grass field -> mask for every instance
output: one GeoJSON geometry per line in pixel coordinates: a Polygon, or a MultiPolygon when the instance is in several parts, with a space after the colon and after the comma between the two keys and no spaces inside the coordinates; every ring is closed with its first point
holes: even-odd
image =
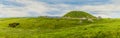
{"type": "Polygon", "coordinates": [[[119,31],[120,27],[120,19],[110,19],[106,18],[101,20],[97,20],[93,23],[85,22],[82,24],[79,23],[80,20],[78,19],[72,19],[56,18],[45,18],[35,17],[37,18],[30,17],[32,18],[28,17],[30,18],[1,18],[0,21],[0,38],[120,38],[120,29],[119,31]],[[15,28],[8,27],[9,23],[14,23],[12,22],[17,22],[21,24],[15,28]]]}

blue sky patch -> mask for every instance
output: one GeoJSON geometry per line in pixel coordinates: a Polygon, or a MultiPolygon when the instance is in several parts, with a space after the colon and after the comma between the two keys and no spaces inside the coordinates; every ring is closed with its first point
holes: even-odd
{"type": "Polygon", "coordinates": [[[13,6],[17,7],[21,7],[26,6],[24,4],[13,1],[7,0],[0,0],[0,4],[1,4],[5,5],[9,7],[10,6],[12,6],[15,7],[13,6]]]}
{"type": "Polygon", "coordinates": [[[49,4],[66,4],[79,5],[95,5],[102,4],[106,4],[110,3],[110,0],[36,0],[38,1],[42,2],[40,1],[45,2],[49,4]]]}

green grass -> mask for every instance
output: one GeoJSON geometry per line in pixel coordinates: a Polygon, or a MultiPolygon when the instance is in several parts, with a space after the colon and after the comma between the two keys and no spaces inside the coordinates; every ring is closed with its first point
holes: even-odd
{"type": "Polygon", "coordinates": [[[106,18],[101,20],[97,20],[93,23],[85,22],[82,24],[78,23],[81,21],[78,19],[73,19],[57,18],[42,18],[44,17],[39,18],[41,17],[37,18],[38,17],[34,18],[30,17],[32,18],[1,18],[0,21],[0,38],[120,38],[120,29],[119,31],[120,27],[120,19],[108,19],[106,18]],[[17,22],[21,24],[15,28],[8,27],[9,22],[10,23],[14,23],[12,22],[17,22]]]}

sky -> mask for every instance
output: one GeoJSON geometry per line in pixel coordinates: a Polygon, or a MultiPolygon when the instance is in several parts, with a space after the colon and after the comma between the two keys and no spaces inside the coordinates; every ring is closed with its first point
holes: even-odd
{"type": "Polygon", "coordinates": [[[120,18],[120,0],[0,0],[0,17],[28,17],[43,16],[62,16],[66,14],[67,14],[67,12],[76,10],[77,11],[84,11],[89,13],[95,16],[100,16],[106,18],[120,18]]]}

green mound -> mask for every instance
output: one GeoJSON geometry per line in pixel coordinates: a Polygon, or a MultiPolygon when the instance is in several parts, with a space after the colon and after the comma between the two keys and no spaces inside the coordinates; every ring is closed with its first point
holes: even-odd
{"type": "Polygon", "coordinates": [[[90,18],[96,18],[94,16],[86,12],[82,11],[73,11],[69,12],[62,17],[66,17],[77,18],[85,17],[90,18]]]}

